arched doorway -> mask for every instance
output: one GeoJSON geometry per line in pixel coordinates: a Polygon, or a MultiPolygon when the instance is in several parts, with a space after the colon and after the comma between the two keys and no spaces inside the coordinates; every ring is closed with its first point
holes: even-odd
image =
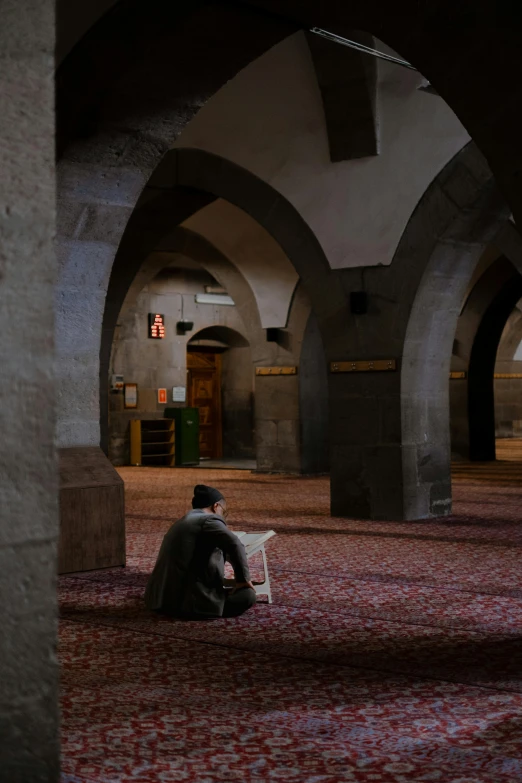
{"type": "Polygon", "coordinates": [[[512,278],[506,283],[487,309],[477,331],[470,357],[468,380],[469,442],[469,455],[471,460],[476,461],[496,460],[495,429],[494,372],[498,347],[505,325],[517,302],[522,297],[522,277],[514,269],[512,278]]]}
{"type": "MultiPolygon", "coordinates": [[[[203,399],[194,399],[194,390],[187,380],[187,367],[194,369],[194,363],[199,357],[201,369],[198,388],[204,393],[205,379],[210,382],[210,402],[213,398],[213,386],[216,390],[215,405],[204,412],[217,428],[212,444],[203,444],[203,456],[220,458],[224,452],[227,456],[253,459],[252,430],[252,362],[249,339],[243,336],[244,326],[240,308],[218,280],[202,264],[183,253],[162,252],[151,254],[142,268],[141,288],[121,311],[112,346],[109,373],[111,387],[108,395],[109,407],[109,456],[114,465],[128,465],[130,457],[130,423],[133,419],[150,420],[164,417],[164,407],[195,405],[203,407],[203,399]],[[161,339],[150,339],[149,319],[152,313],[161,313],[165,330],[161,339]],[[138,392],[135,407],[128,409],[121,384],[134,383],[138,392]],[[223,401],[227,410],[222,429],[221,369],[223,365],[226,395],[223,401]],[[208,364],[211,357],[215,375],[208,376],[208,364]],[[209,290],[225,292],[219,295],[207,294],[209,290]],[[241,420],[240,408],[248,412],[241,420]]],[[[204,421],[202,431],[208,435],[210,422],[204,421]]]]}
{"type": "Polygon", "coordinates": [[[496,459],[495,399],[495,368],[499,346],[506,324],[522,294],[522,278],[511,262],[492,247],[488,247],[479,262],[476,275],[467,294],[458,320],[453,347],[450,381],[451,444],[454,457],[468,459],[472,461],[491,461],[496,459]]]}
{"type": "Polygon", "coordinates": [[[238,331],[222,326],[213,326],[202,329],[193,336],[187,346],[187,405],[199,408],[200,430],[200,459],[255,459],[254,433],[253,386],[254,381],[252,360],[249,342],[238,331]]]}

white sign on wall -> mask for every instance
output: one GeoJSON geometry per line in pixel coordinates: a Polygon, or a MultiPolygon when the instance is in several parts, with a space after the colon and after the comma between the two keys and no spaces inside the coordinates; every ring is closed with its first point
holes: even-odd
{"type": "Polygon", "coordinates": [[[180,387],[174,386],[172,392],[173,402],[186,402],[186,387],[180,387]]]}

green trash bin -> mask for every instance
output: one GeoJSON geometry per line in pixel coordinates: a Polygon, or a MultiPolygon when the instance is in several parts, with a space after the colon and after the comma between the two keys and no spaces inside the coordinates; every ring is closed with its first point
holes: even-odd
{"type": "Polygon", "coordinates": [[[163,409],[165,418],[171,418],[175,420],[175,466],[182,466],[199,465],[200,456],[199,453],[199,409],[194,407],[178,408],[167,408],[163,409]]]}

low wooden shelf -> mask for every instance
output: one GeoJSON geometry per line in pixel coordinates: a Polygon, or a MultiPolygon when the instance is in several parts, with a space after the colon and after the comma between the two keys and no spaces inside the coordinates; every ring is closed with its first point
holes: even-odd
{"type": "Polygon", "coordinates": [[[173,467],[175,463],[175,421],[171,419],[151,419],[147,420],[131,420],[130,425],[130,461],[132,466],[153,466],[173,467]]]}

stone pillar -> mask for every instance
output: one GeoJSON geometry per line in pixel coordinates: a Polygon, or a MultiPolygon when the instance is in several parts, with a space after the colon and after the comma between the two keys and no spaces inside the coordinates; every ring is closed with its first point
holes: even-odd
{"type": "Polygon", "coordinates": [[[400,372],[352,373],[330,374],[330,400],[331,513],[335,516],[347,516],[365,519],[400,519],[407,518],[404,503],[404,481],[402,465],[400,379],[400,372]]]}
{"type": "Polygon", "coordinates": [[[320,279],[310,281],[314,308],[320,324],[328,363],[362,360],[394,359],[397,371],[329,373],[329,395],[331,458],[331,508],[333,515],[358,518],[411,520],[451,514],[451,478],[449,421],[449,373],[456,326],[465,295],[482,253],[497,238],[509,214],[482,158],[471,145],[456,157],[431,185],[412,216],[390,266],[336,271],[322,288],[320,279]],[[356,313],[350,293],[364,290],[367,295],[366,313],[356,313]]]}
{"type": "Polygon", "coordinates": [[[301,472],[305,474],[326,474],[330,473],[328,389],[328,375],[323,343],[315,314],[310,313],[304,335],[299,366],[299,395],[301,450],[301,472]]]}
{"type": "Polygon", "coordinates": [[[286,376],[256,376],[255,391],[255,423],[257,467],[259,471],[272,472],[299,473],[301,469],[299,426],[299,387],[297,374],[286,376]]]}
{"type": "Polygon", "coordinates": [[[0,383],[2,447],[0,451],[0,592],[3,599],[0,611],[0,777],[1,783],[54,783],[59,775],[56,639],[56,542],[58,530],[57,468],[54,445],[53,292],[55,269],[53,242],[55,219],[54,141],[54,2],[50,0],[4,1],[1,5],[0,44],[0,283],[0,383]]]}
{"type": "Polygon", "coordinates": [[[308,297],[303,287],[298,285],[294,294],[286,328],[278,330],[276,342],[268,342],[262,329],[262,339],[257,341],[253,349],[253,359],[256,367],[268,366],[297,367],[297,374],[293,375],[255,376],[255,417],[257,470],[270,472],[299,473],[303,470],[301,447],[300,374],[300,363],[304,335],[310,312],[310,305],[308,297]]]}

